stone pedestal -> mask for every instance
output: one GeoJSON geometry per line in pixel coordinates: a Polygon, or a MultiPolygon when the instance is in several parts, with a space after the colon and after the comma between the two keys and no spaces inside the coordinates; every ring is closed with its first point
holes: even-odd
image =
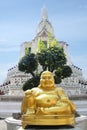
{"type": "Polygon", "coordinates": [[[12,117],[8,117],[10,118],[6,118],[5,121],[7,125],[7,130],[18,130],[21,126],[21,120],[17,120],[12,117]]]}
{"type": "Polygon", "coordinates": [[[86,116],[83,116],[79,117],[75,119],[76,121],[76,127],[75,128],[71,128],[68,126],[59,126],[61,127],[57,126],[28,126],[28,128],[24,129],[22,128],[21,124],[21,120],[17,120],[12,117],[6,118],[5,121],[7,125],[7,130],[87,130],[87,117],[86,116]]]}
{"type": "Polygon", "coordinates": [[[83,130],[87,130],[87,117],[84,117],[83,120],[79,120],[78,124],[77,122],[77,127],[81,128],[83,130]]]}

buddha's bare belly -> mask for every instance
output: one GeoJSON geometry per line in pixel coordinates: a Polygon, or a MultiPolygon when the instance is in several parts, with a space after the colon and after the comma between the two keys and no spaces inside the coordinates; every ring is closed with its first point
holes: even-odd
{"type": "Polygon", "coordinates": [[[36,98],[36,104],[38,108],[39,106],[38,114],[44,114],[42,113],[47,114],[54,114],[52,113],[56,114],[54,113],[59,114],[63,113],[61,114],[68,113],[66,114],[70,113],[70,107],[68,103],[62,102],[59,100],[57,95],[46,94],[42,94],[37,97],[36,98]]]}
{"type": "Polygon", "coordinates": [[[36,102],[37,106],[42,107],[48,107],[55,106],[58,100],[58,99],[57,95],[53,95],[49,94],[49,95],[46,94],[42,94],[37,97],[36,98],[36,102]]]}

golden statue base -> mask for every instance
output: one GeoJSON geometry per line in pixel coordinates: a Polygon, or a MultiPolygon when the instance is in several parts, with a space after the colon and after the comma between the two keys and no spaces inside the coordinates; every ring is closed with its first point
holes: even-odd
{"type": "Polygon", "coordinates": [[[59,115],[60,116],[56,115],[25,115],[27,114],[23,115],[22,120],[22,127],[24,128],[28,125],[36,125],[51,126],[58,126],[65,125],[69,125],[74,127],[75,126],[75,122],[74,115],[61,116],[59,115]]]}

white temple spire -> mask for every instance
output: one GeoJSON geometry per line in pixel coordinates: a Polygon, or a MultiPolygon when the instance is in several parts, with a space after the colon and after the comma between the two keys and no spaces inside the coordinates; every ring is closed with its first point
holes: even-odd
{"type": "Polygon", "coordinates": [[[44,6],[41,11],[41,19],[43,20],[47,20],[48,18],[48,14],[45,6],[44,6]]]}

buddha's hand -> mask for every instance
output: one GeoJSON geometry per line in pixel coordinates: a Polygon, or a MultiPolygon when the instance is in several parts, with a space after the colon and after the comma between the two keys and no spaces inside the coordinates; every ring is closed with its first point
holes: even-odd
{"type": "Polygon", "coordinates": [[[25,95],[27,103],[27,106],[30,107],[34,105],[35,104],[35,100],[33,95],[31,91],[32,90],[27,90],[29,91],[26,91],[25,95]]]}
{"type": "Polygon", "coordinates": [[[68,103],[70,102],[68,98],[63,98],[65,97],[61,98],[61,102],[68,103]]]}
{"type": "Polygon", "coordinates": [[[72,102],[67,98],[63,98],[62,97],[61,102],[65,103],[70,106],[71,112],[74,113],[76,109],[76,107],[73,102],[72,102]]]}

